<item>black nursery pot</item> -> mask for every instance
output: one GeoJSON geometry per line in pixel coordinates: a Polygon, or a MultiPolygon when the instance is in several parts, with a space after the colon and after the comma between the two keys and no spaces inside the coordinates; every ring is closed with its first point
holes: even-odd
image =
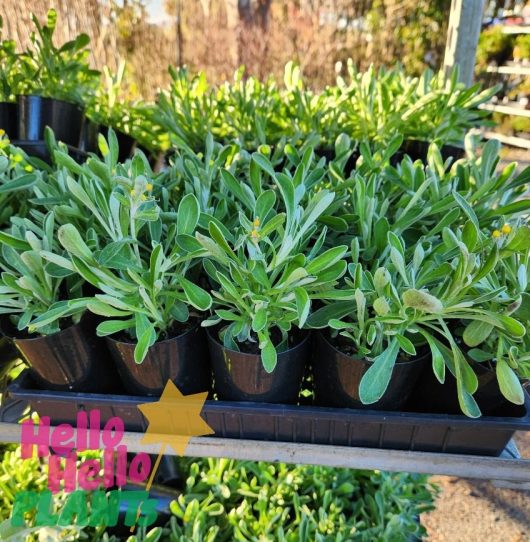
{"type": "Polygon", "coordinates": [[[214,388],[220,400],[247,401],[271,403],[295,403],[298,399],[310,345],[309,334],[305,335],[299,343],[285,351],[278,354],[276,367],[271,373],[267,373],[263,366],[260,354],[253,354],[235,351],[224,347],[218,339],[218,331],[215,327],[212,331],[208,330],[208,343],[214,378],[214,388]]]}
{"type": "Polygon", "coordinates": [[[137,364],[134,359],[134,350],[137,343],[120,341],[110,337],[106,337],[108,347],[115,362],[125,388],[128,392],[149,396],[160,396],[168,380],[172,380],[183,395],[209,391],[211,386],[211,379],[206,342],[203,329],[198,325],[176,337],[156,342],[148,351],[147,356],[141,364],[137,364]]]}
{"type": "Polygon", "coordinates": [[[85,117],[83,124],[82,133],[80,142],[79,147],[80,150],[89,153],[94,153],[98,152],[98,136],[100,132],[100,128],[99,124],[93,122],[85,117]]]}
{"type": "MultiPolygon", "coordinates": [[[[458,399],[456,379],[447,369],[444,384],[439,383],[431,369],[424,372],[419,382],[415,402],[417,406],[416,410],[423,410],[434,413],[455,414],[462,414],[458,399]]],[[[498,383],[495,370],[484,364],[471,361],[469,362],[478,379],[478,387],[473,396],[483,415],[510,415],[516,406],[511,403],[502,395],[498,383]]],[[[528,382],[524,386],[528,386],[528,382]]]]}
{"type": "MultiPolygon", "coordinates": [[[[423,162],[426,162],[429,147],[432,142],[417,140],[405,140],[397,153],[393,155],[390,161],[393,166],[394,166],[401,162],[406,154],[414,161],[419,159],[423,162]]],[[[440,152],[444,161],[451,157],[455,160],[465,157],[465,150],[462,148],[447,144],[441,147],[440,152]]]]}
{"type": "Polygon", "coordinates": [[[12,140],[18,139],[18,132],[17,128],[18,120],[18,107],[16,103],[0,102],[0,129],[3,129],[9,138],[12,140]]]}
{"type": "Polygon", "coordinates": [[[14,360],[19,357],[18,351],[14,345],[12,340],[10,338],[0,335],[0,367],[4,363],[8,363],[14,360]]]}
{"type": "Polygon", "coordinates": [[[379,401],[373,404],[366,405],[361,402],[359,395],[359,387],[361,379],[372,364],[365,359],[357,359],[342,352],[330,342],[323,332],[318,332],[316,340],[316,349],[313,364],[316,403],[321,406],[344,407],[350,408],[393,411],[401,409],[407,402],[425,366],[426,357],[418,357],[408,362],[399,362],[395,364],[389,386],[379,401]]]}
{"type": "MultiPolygon", "coordinates": [[[[321,158],[324,157],[328,163],[335,160],[336,156],[335,149],[330,147],[323,147],[315,149],[316,155],[321,158]]],[[[354,150],[348,159],[345,165],[345,174],[349,175],[353,171],[355,170],[357,161],[360,155],[358,151],[354,150]]]]}
{"type": "Polygon", "coordinates": [[[116,380],[116,376],[109,358],[104,341],[96,336],[94,319],[88,315],[78,323],[51,335],[42,336],[18,335],[5,319],[2,323],[3,331],[11,336],[16,347],[31,369],[32,377],[39,386],[45,389],[59,391],[81,391],[90,392],[110,390],[116,380]]]}
{"type": "Polygon", "coordinates": [[[64,101],[32,95],[18,96],[19,113],[18,118],[18,139],[25,141],[36,141],[43,140],[45,127],[49,126],[53,131],[57,140],[75,147],[79,146],[82,132],[84,113],[78,106],[64,101]]]}
{"type": "Polygon", "coordinates": [[[119,162],[123,162],[132,156],[136,147],[136,140],[129,135],[119,130],[115,130],[116,135],[119,147],[119,162]]]}

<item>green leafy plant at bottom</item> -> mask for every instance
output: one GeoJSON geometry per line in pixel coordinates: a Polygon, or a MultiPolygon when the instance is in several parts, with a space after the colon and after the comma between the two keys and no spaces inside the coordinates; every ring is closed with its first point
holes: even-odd
{"type": "Polygon", "coordinates": [[[19,449],[9,446],[0,458],[0,535],[5,542],[49,542],[82,540],[88,542],[177,542],[230,542],[236,540],[254,542],[403,542],[424,536],[425,531],[418,521],[419,514],[433,509],[433,498],[437,490],[424,475],[370,471],[357,471],[316,466],[300,466],[220,459],[180,459],[180,468],[185,483],[180,496],[169,505],[173,516],[167,525],[137,532],[124,539],[104,532],[104,528],[81,528],[74,526],[61,529],[43,528],[13,529],[9,521],[16,492],[20,490],[44,490],[47,482],[45,465],[38,458],[21,461],[19,449]]]}

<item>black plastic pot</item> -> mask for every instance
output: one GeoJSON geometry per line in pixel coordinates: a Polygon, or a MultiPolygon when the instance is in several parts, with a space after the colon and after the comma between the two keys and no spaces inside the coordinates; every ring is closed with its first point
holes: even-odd
{"type": "Polygon", "coordinates": [[[0,364],[9,362],[15,360],[19,356],[18,351],[14,345],[12,340],[10,338],[0,335],[0,364]]]}
{"type": "MultiPolygon", "coordinates": [[[[317,156],[326,158],[327,163],[335,160],[336,156],[335,149],[328,147],[323,147],[315,149],[315,153],[317,156]]],[[[354,151],[348,159],[345,165],[345,169],[344,174],[348,175],[355,170],[357,160],[360,155],[357,151],[354,151]]]]}
{"type": "MultiPolygon", "coordinates": [[[[129,135],[119,130],[114,130],[118,141],[119,149],[119,162],[123,162],[132,156],[136,147],[136,140],[129,135]]],[[[107,129],[104,133],[106,133],[107,129]]]]}
{"type": "Polygon", "coordinates": [[[224,347],[217,338],[218,329],[208,330],[208,343],[214,378],[214,388],[220,400],[251,401],[270,403],[294,403],[298,399],[306,361],[309,353],[309,334],[305,335],[299,343],[285,351],[278,354],[276,367],[271,373],[267,373],[263,366],[260,354],[253,354],[235,351],[224,347]]]}
{"type": "Polygon", "coordinates": [[[94,319],[88,314],[80,322],[54,334],[45,336],[35,335],[20,335],[13,331],[13,327],[4,319],[2,323],[2,331],[6,334],[11,336],[16,347],[31,369],[32,375],[38,385],[46,389],[64,391],[97,391],[109,390],[116,381],[116,376],[108,352],[105,347],[105,342],[96,336],[94,319]]]}
{"type": "Polygon", "coordinates": [[[0,102],[0,129],[3,129],[9,138],[13,140],[18,138],[18,132],[17,128],[18,118],[18,108],[16,103],[0,102]]]}
{"type": "Polygon", "coordinates": [[[144,147],[137,143],[135,149],[141,150],[147,158],[151,168],[155,171],[163,165],[163,156],[159,153],[154,153],[145,147],[144,147]]]}
{"type": "Polygon", "coordinates": [[[123,385],[127,391],[147,396],[160,396],[168,380],[172,380],[183,395],[207,391],[211,389],[211,374],[208,362],[208,353],[203,329],[198,325],[176,337],[156,342],[148,351],[147,356],[141,364],[137,364],[134,360],[134,351],[136,343],[119,341],[111,337],[106,337],[109,349],[122,379],[123,385]]]}
{"type": "Polygon", "coordinates": [[[317,337],[315,355],[313,361],[314,379],[316,403],[321,406],[328,406],[371,409],[372,410],[399,410],[405,405],[425,367],[426,356],[422,356],[406,362],[399,362],[395,365],[389,385],[383,396],[377,403],[366,405],[361,402],[359,395],[359,387],[361,379],[372,363],[364,359],[358,359],[343,353],[330,342],[323,332],[318,332],[317,337]]]}
{"type": "MultiPolygon", "coordinates": [[[[21,148],[28,156],[37,158],[45,162],[50,165],[54,163],[54,157],[50,154],[50,150],[44,140],[37,141],[13,140],[10,142],[15,146],[21,148]]],[[[67,147],[68,153],[76,162],[82,163],[87,159],[87,154],[75,147],[68,145],[67,147]]]]}
{"type": "MultiPolygon", "coordinates": [[[[405,140],[400,148],[390,161],[394,166],[402,161],[405,155],[409,155],[413,161],[418,160],[426,163],[428,151],[431,142],[427,141],[413,140],[405,140]]],[[[443,145],[440,150],[442,157],[444,161],[451,157],[455,160],[465,157],[465,152],[464,148],[451,145],[443,145]]]]}
{"type": "MultiPolygon", "coordinates": [[[[428,370],[421,376],[418,386],[418,392],[415,401],[415,409],[427,412],[450,414],[461,414],[461,409],[458,400],[456,378],[447,370],[444,384],[439,383],[432,370],[428,370]]],[[[495,371],[486,365],[470,361],[471,366],[477,376],[478,382],[478,388],[473,396],[483,415],[503,415],[514,407],[502,394],[499,387],[495,371]]],[[[526,382],[525,387],[530,383],[526,382]]]]}
{"type": "Polygon", "coordinates": [[[31,95],[18,96],[19,113],[18,118],[18,138],[25,141],[37,141],[44,140],[44,131],[46,126],[50,127],[53,131],[57,140],[76,147],[80,145],[84,114],[76,105],[60,100],[31,95]]]}
{"type": "Polygon", "coordinates": [[[93,122],[89,119],[85,117],[83,124],[81,140],[80,139],[79,150],[89,153],[95,153],[99,151],[98,144],[98,136],[100,132],[100,128],[99,124],[93,122]]]}

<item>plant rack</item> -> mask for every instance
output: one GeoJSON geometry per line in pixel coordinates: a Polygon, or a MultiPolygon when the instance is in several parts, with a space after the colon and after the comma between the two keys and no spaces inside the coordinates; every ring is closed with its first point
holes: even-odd
{"type": "MultiPolygon", "coordinates": [[[[185,455],[191,457],[208,457],[301,464],[316,464],[325,466],[358,469],[373,469],[397,472],[409,472],[488,480],[498,486],[524,490],[530,489],[530,458],[522,458],[512,439],[498,457],[490,457],[475,455],[386,449],[305,443],[258,440],[220,437],[195,437],[190,439],[185,455]]],[[[28,411],[28,406],[24,401],[9,399],[0,410],[0,442],[13,443],[20,442],[21,427],[18,422],[28,411]]],[[[144,452],[157,455],[161,446],[141,443],[144,433],[139,431],[126,431],[122,441],[132,453],[144,452]]],[[[167,448],[167,455],[176,455],[173,449],[167,448]]]]}

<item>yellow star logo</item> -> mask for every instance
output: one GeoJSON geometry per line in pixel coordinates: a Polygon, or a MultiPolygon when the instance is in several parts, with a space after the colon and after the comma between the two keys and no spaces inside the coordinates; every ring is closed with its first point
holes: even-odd
{"type": "Polygon", "coordinates": [[[184,396],[170,379],[169,379],[159,400],[160,401],[141,404],[137,406],[149,422],[148,428],[141,442],[145,444],[161,443],[165,449],[166,444],[172,447],[178,455],[184,455],[187,446],[191,437],[215,433],[210,426],[202,419],[200,415],[208,394],[206,392],[184,396]]]}
{"type": "MultiPolygon", "coordinates": [[[[149,491],[167,446],[171,446],[179,456],[184,455],[187,446],[191,437],[205,435],[214,433],[211,427],[202,419],[200,415],[208,394],[206,392],[184,396],[170,379],[169,379],[159,400],[160,401],[136,405],[150,423],[141,442],[145,444],[161,443],[161,448],[145,489],[149,491]]],[[[140,505],[138,511],[138,518],[140,514],[140,505]]],[[[134,524],[131,528],[131,533],[134,529],[134,524]]]]}

